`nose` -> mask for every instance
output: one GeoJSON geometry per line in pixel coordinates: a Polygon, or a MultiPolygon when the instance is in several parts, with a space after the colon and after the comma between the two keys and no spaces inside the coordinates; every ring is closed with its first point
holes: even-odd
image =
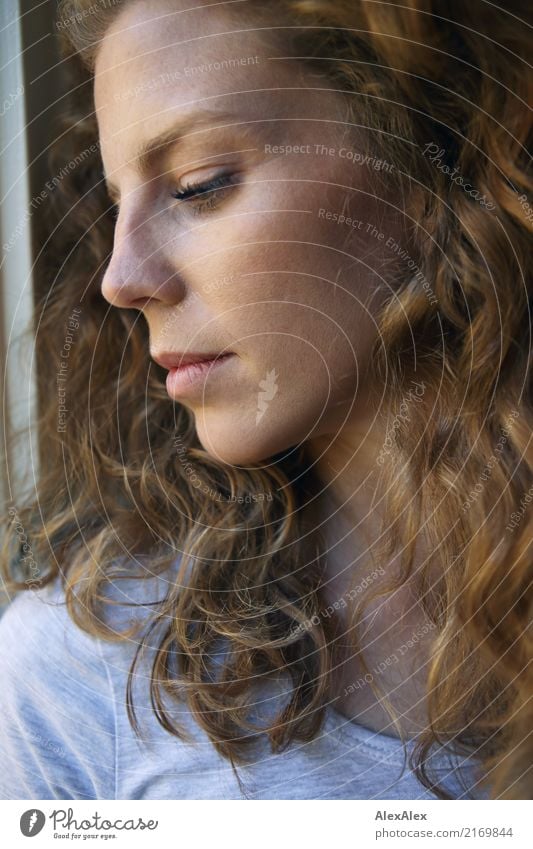
{"type": "Polygon", "coordinates": [[[102,295],[111,305],[122,308],[133,308],[142,309],[148,302],[153,300],[173,306],[185,297],[183,280],[168,257],[169,251],[163,234],[163,230],[156,217],[149,220],[142,220],[129,209],[121,208],[115,227],[114,242],[112,255],[101,284],[102,295]]]}

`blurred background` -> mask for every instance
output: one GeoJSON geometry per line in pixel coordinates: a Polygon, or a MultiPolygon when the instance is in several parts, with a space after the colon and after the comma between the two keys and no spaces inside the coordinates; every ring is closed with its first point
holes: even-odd
{"type": "Polygon", "coordinates": [[[20,501],[28,489],[32,490],[39,463],[38,434],[32,426],[38,405],[36,377],[39,365],[33,345],[32,310],[43,286],[40,270],[42,247],[46,240],[46,184],[50,177],[47,161],[51,143],[57,135],[57,123],[61,110],[63,80],[58,54],[55,0],[3,0],[0,5],[1,73],[0,119],[1,135],[0,181],[2,258],[0,276],[0,385],[2,404],[0,420],[0,496],[4,520],[10,507],[20,501]],[[7,441],[16,433],[23,433],[18,444],[9,446],[7,441]]]}

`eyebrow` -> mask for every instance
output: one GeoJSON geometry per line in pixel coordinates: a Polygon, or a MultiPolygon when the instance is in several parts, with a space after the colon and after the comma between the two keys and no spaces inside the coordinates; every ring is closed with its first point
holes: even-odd
{"type": "MultiPolygon", "coordinates": [[[[162,158],[170,148],[182,142],[186,136],[190,135],[192,130],[196,128],[200,132],[210,125],[214,129],[232,126],[232,123],[214,126],[215,121],[226,121],[236,123],[236,116],[230,112],[224,112],[208,109],[199,109],[184,118],[178,120],[152,139],[142,144],[133,159],[135,165],[138,172],[142,177],[147,178],[156,161],[162,158]]],[[[103,175],[108,193],[112,200],[118,200],[119,192],[113,180],[108,178],[104,171],[103,175]]]]}

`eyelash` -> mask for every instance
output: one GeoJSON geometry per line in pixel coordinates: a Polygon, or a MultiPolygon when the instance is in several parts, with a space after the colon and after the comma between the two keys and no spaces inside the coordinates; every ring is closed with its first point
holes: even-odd
{"type": "Polygon", "coordinates": [[[219,196],[221,190],[228,189],[236,184],[235,175],[227,174],[202,183],[192,184],[187,186],[183,189],[177,189],[171,194],[175,199],[181,201],[194,205],[191,211],[196,215],[204,213],[208,213],[217,209],[224,196],[223,190],[221,199],[219,196]],[[210,195],[207,199],[202,199],[204,195],[210,195]]]}

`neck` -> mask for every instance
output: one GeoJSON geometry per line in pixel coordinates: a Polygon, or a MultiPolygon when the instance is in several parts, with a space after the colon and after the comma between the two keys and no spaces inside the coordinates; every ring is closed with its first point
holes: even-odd
{"type": "Polygon", "coordinates": [[[373,564],[374,550],[380,537],[382,519],[379,508],[379,467],[375,461],[381,442],[378,436],[360,428],[352,428],[335,437],[322,436],[309,441],[306,446],[308,459],[319,482],[319,494],[311,508],[314,527],[320,532],[326,547],[326,559],[324,592],[326,597],[337,596],[344,586],[364,575],[373,564]]]}
{"type": "Polygon", "coordinates": [[[325,544],[323,583],[319,594],[323,613],[334,620],[336,639],[333,651],[335,669],[333,677],[338,709],[356,721],[375,730],[394,735],[399,730],[414,734],[424,722],[423,697],[426,668],[424,664],[432,634],[427,630],[423,639],[411,639],[427,623],[410,581],[397,589],[370,602],[361,619],[355,621],[354,613],[357,606],[390,580],[399,564],[399,554],[387,560],[379,553],[382,527],[386,530],[387,524],[380,512],[379,467],[375,460],[383,443],[378,436],[353,429],[336,438],[320,437],[306,444],[307,453],[320,484],[318,496],[312,506],[314,527],[319,531],[325,544]],[[361,652],[370,669],[386,669],[373,678],[387,693],[395,710],[403,716],[399,727],[393,725],[383,703],[365,680],[360,658],[361,652]],[[360,652],[354,651],[353,628],[357,628],[360,652]],[[414,648],[408,651],[398,651],[410,640],[414,648]],[[412,676],[410,663],[417,674],[412,676]],[[399,686],[403,676],[406,682],[399,686]]]}

